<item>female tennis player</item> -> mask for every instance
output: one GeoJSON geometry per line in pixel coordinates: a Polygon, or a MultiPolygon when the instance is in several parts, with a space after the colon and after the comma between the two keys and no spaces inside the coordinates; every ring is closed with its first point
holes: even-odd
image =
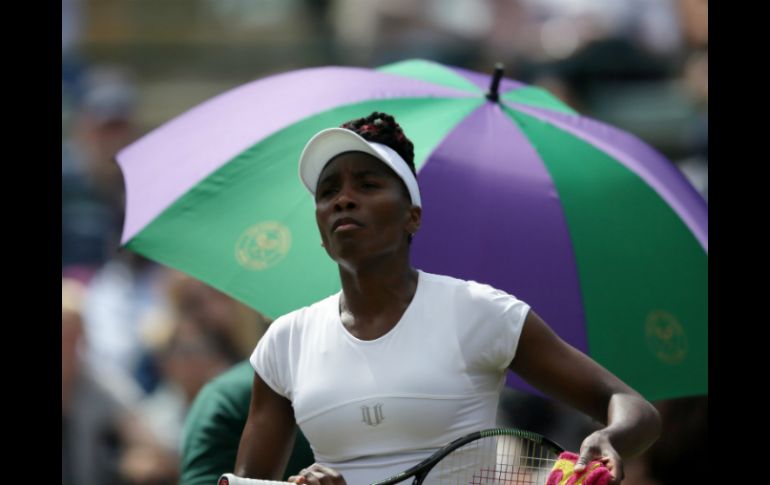
{"type": "Polygon", "coordinates": [[[306,145],[299,162],[300,178],[314,198],[316,219],[323,247],[339,268],[342,291],[277,319],[258,344],[250,360],[255,370],[249,415],[240,442],[235,469],[237,476],[277,480],[282,474],[291,449],[295,421],[313,446],[316,464],[291,476],[291,482],[310,484],[368,484],[405,470],[454,438],[495,425],[497,403],[508,367],[540,390],[607,425],[582,441],[577,471],[594,459],[603,460],[618,485],[623,477],[623,459],[639,454],[657,439],[662,424],[654,407],[610,372],[559,338],[524,301],[487,285],[421,271],[410,264],[410,242],[420,226],[422,210],[413,160],[413,146],[392,116],[378,112],[317,133],[306,145]]]}

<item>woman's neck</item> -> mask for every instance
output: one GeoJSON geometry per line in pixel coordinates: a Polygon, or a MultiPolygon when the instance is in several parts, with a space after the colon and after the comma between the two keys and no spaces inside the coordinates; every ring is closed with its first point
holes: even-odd
{"type": "Polygon", "coordinates": [[[340,301],[341,312],[348,312],[357,319],[366,319],[393,312],[401,313],[409,305],[416,291],[418,279],[418,273],[406,260],[397,265],[391,262],[359,268],[344,268],[340,265],[340,275],[342,286],[342,293],[340,301]]]}

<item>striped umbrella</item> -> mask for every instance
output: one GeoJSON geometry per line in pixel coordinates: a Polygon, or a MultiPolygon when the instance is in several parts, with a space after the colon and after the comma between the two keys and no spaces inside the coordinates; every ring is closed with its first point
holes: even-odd
{"type": "MultiPolygon", "coordinates": [[[[191,275],[274,317],[318,300],[341,289],[337,268],[322,249],[314,215],[314,203],[298,179],[297,161],[304,144],[318,131],[379,110],[393,115],[413,141],[424,210],[422,228],[413,241],[412,263],[420,269],[488,283],[529,302],[563,339],[592,357],[652,400],[707,393],[707,204],[672,164],[633,135],[580,115],[543,90],[501,77],[501,68],[492,77],[419,59],[372,69],[348,67],[310,68],[267,77],[228,91],[171,120],[124,149],[117,157],[126,182],[127,206],[122,242],[126,248],[191,275]]],[[[508,383],[524,390],[533,390],[513,375],[508,383]]]]}

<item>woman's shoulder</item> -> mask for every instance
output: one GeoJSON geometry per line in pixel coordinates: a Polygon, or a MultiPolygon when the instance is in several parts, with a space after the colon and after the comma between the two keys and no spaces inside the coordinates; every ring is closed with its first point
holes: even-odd
{"type": "Polygon", "coordinates": [[[471,300],[485,300],[503,298],[512,298],[517,299],[514,295],[502,289],[497,288],[487,283],[474,280],[468,280],[448,275],[428,273],[420,270],[421,276],[421,281],[424,281],[429,290],[452,293],[455,298],[467,298],[471,300]]]}
{"type": "Polygon", "coordinates": [[[444,274],[430,273],[422,270],[418,270],[420,275],[419,280],[422,283],[426,283],[427,286],[446,289],[467,287],[470,284],[476,282],[461,279],[456,277],[444,274]]]}
{"type": "Polygon", "coordinates": [[[430,273],[420,270],[420,280],[425,282],[432,286],[448,288],[465,289],[479,291],[499,292],[504,291],[491,286],[490,284],[474,280],[460,278],[444,274],[430,273]]]}
{"type": "Polygon", "coordinates": [[[288,331],[292,329],[301,328],[312,322],[317,321],[321,318],[327,317],[335,309],[340,293],[336,293],[309,305],[296,309],[281,316],[274,320],[269,326],[268,331],[288,331]]]}

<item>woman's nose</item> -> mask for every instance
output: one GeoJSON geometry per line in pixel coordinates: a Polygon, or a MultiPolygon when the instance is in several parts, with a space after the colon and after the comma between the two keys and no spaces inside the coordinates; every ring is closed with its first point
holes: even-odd
{"type": "Polygon", "coordinates": [[[340,211],[353,209],[358,205],[354,197],[349,188],[346,186],[341,188],[335,200],[335,210],[340,211]]]}

